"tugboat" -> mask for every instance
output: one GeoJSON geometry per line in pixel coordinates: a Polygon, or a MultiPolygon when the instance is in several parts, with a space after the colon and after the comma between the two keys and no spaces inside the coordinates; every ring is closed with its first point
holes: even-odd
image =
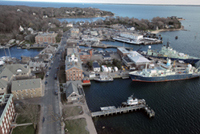
{"type": "Polygon", "coordinates": [[[132,106],[140,104],[145,104],[145,100],[143,99],[138,99],[134,97],[133,96],[132,94],[130,97],[129,96],[127,102],[122,102],[122,106],[132,106]]]}

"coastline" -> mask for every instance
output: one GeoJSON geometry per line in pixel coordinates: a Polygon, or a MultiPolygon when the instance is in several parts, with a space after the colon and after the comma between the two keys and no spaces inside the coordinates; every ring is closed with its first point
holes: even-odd
{"type": "Polygon", "coordinates": [[[157,34],[161,32],[175,31],[185,30],[183,25],[182,27],[181,25],[181,28],[177,29],[162,29],[151,31],[152,34],[157,34]]]}
{"type": "Polygon", "coordinates": [[[106,15],[104,16],[82,16],[76,17],[78,16],[70,17],[53,17],[56,19],[73,19],[86,18],[97,18],[108,17],[112,17],[116,15],[111,16],[113,15],[106,15]]]}

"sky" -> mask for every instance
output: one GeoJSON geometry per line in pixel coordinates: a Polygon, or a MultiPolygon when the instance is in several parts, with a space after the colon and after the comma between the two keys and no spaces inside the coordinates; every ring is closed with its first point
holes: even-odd
{"type": "Polygon", "coordinates": [[[41,2],[60,2],[81,3],[105,3],[122,4],[159,4],[176,5],[200,5],[200,0],[3,0],[6,1],[24,1],[28,2],[26,1],[41,2]]]}

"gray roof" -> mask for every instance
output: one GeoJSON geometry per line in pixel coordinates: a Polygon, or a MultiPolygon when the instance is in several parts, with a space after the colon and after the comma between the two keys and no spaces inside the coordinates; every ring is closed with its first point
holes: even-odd
{"type": "Polygon", "coordinates": [[[10,65],[6,65],[6,68],[10,70],[13,74],[27,73],[28,73],[30,68],[29,67],[28,65],[20,64],[8,64],[10,65]],[[18,69],[22,70],[20,71],[22,72],[17,72],[18,69]]]}
{"type": "Polygon", "coordinates": [[[8,77],[8,81],[10,81],[11,78],[14,74],[7,68],[5,67],[4,66],[0,72],[0,78],[5,77],[5,76],[8,77]]]}
{"type": "Polygon", "coordinates": [[[0,79],[0,88],[4,88],[7,87],[7,82],[4,80],[0,79]]]}
{"type": "Polygon", "coordinates": [[[39,78],[35,79],[30,79],[22,80],[12,81],[11,89],[12,91],[19,90],[32,89],[36,88],[40,88],[41,86],[41,79],[39,78]]]}
{"type": "Polygon", "coordinates": [[[78,91],[78,85],[81,85],[81,81],[67,81],[66,86],[65,84],[65,89],[64,89],[66,94],[66,98],[67,97],[73,93],[73,92],[77,94],[78,95],[80,95],[78,91]]]}
{"type": "Polygon", "coordinates": [[[65,70],[66,70],[70,69],[74,67],[79,69],[82,70],[81,60],[80,59],[79,55],[75,56],[78,58],[78,62],[73,61],[69,62],[68,60],[68,56],[66,56],[65,66],[65,70]]]}

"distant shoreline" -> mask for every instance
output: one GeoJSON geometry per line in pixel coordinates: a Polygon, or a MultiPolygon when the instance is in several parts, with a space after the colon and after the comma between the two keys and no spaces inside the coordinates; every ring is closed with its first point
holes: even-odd
{"type": "Polygon", "coordinates": [[[177,29],[161,29],[153,31],[150,32],[153,34],[157,34],[161,32],[175,31],[185,30],[183,25],[182,27],[181,25],[181,28],[177,29]]]}
{"type": "MultiPolygon", "coordinates": [[[[17,2],[30,2],[45,3],[66,3],[81,4],[110,4],[115,5],[113,4],[120,5],[131,5],[129,4],[134,5],[143,5],[158,6],[200,6],[200,4],[195,4],[197,5],[189,3],[183,4],[179,3],[181,4],[172,4],[162,3],[164,4],[160,3],[153,3],[155,4],[147,3],[149,4],[141,3],[112,3],[106,2],[108,3],[102,2],[103,3],[95,2],[82,2],[80,1],[76,2],[76,1],[72,2],[68,2],[60,1],[62,2],[57,1],[59,2],[49,1],[42,1],[44,0],[38,1],[34,1],[20,0],[22,1],[14,0],[9,0],[11,1],[5,1],[7,2],[14,2],[12,1],[17,2]]],[[[4,1],[2,1],[4,2],[6,2],[4,1]]]]}

